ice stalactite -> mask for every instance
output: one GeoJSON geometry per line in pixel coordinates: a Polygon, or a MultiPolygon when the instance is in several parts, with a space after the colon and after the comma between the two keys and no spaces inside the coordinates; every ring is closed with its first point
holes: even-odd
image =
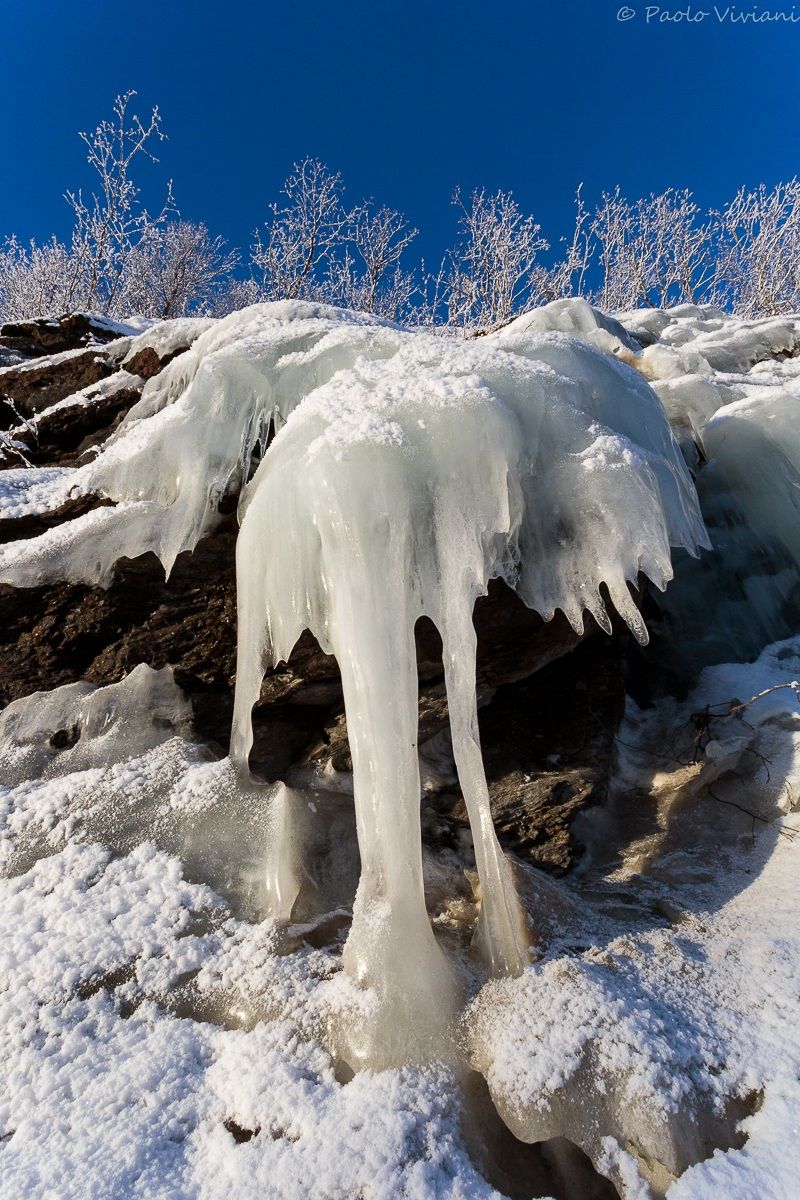
{"type": "MultiPolygon", "coordinates": [[[[306,627],[340,664],[354,771],[354,790],[362,874],[344,959],[350,976],[378,992],[383,1059],[406,1056],[412,1043],[439,1038],[456,1002],[453,981],[428,921],[422,883],[415,622],[427,615],[441,633],[454,755],[474,837],[482,897],[480,941],[495,974],[516,974],[523,968],[527,954],[520,910],[509,870],[494,833],[478,735],[473,606],[492,578],[502,578],[547,620],[560,608],[579,631],[586,611],[610,629],[601,587],[641,641],[647,635],[629,588],[642,573],[662,589],[671,576],[670,545],[694,552],[706,539],[693,488],[657,396],[635,371],[572,337],[512,327],[468,344],[405,331],[351,314],[295,302],[245,309],[214,326],[157,379],[95,462],[75,473],[80,488],[100,491],[120,503],[0,553],[0,578],[21,585],[62,577],[103,582],[117,557],[154,549],[168,570],[181,550],[191,549],[212,521],[220,495],[245,483],[257,447],[264,457],[242,494],[237,560],[239,635],[232,759],[244,773],[252,740],[250,713],[267,667],[287,657],[306,627]],[[264,454],[270,421],[280,430],[264,454]]],[[[283,856],[271,857],[276,915],[289,917],[296,884],[283,856]]]]}

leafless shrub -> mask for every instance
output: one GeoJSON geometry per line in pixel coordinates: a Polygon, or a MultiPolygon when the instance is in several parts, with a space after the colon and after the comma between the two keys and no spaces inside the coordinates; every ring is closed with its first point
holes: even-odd
{"type": "Polygon", "coordinates": [[[672,189],[630,203],[617,187],[612,194],[605,193],[591,220],[589,231],[599,246],[599,263],[603,271],[603,282],[598,297],[600,306],[607,311],[618,311],[641,305],[660,307],[682,302],[697,302],[707,285],[711,274],[710,253],[713,229],[708,221],[699,220],[700,210],[689,191],[672,189]]]}
{"type": "Polygon", "coordinates": [[[714,214],[718,239],[714,297],[717,302],[748,318],[798,310],[800,306],[800,180],[794,178],[769,190],[763,183],[753,191],[741,188],[723,210],[714,214]]]}
{"type": "Polygon", "coordinates": [[[562,238],[559,244],[566,247],[563,256],[549,267],[539,266],[535,268],[531,291],[533,303],[544,304],[564,297],[585,295],[587,275],[596,249],[590,230],[590,214],[584,203],[581,184],[577,190],[575,200],[576,215],[571,239],[562,238]]]}
{"type": "Polygon", "coordinates": [[[630,202],[617,187],[590,210],[578,188],[572,237],[561,239],[548,262],[549,245],[534,217],[523,213],[511,192],[476,190],[467,199],[456,189],[459,239],[435,270],[407,268],[408,249],[418,233],[398,210],[367,201],[348,208],[341,176],[313,157],[294,166],[251,249],[249,280],[234,277],[239,257],[202,224],[181,220],[169,185],[155,215],[146,208],[135,173],[143,160],[156,161],[152,148],[165,137],[157,107],[145,122],[130,110],[134,91],[116,97],[112,117],[81,136],[99,185],[86,199],[81,191],[66,193],[75,221],[70,240],[23,243],[11,236],[0,246],[0,319],[13,320],[92,308],[116,317],[135,312],[162,317],[201,311],[221,315],[257,301],[300,298],[345,306],[448,334],[473,334],[499,327],[526,309],[566,296],[581,295],[610,313],[642,305],[712,302],[747,317],[800,310],[800,180],[740,190],[722,210],[703,214],[689,190],[670,189],[630,202]]]}
{"type": "Polygon", "coordinates": [[[182,221],[176,221],[149,229],[128,255],[122,289],[125,309],[145,315],[166,318],[180,316],[191,310],[202,312],[213,311],[220,283],[228,278],[238,261],[238,254],[226,250],[223,238],[210,236],[205,225],[182,221]]]}
{"type": "Polygon", "coordinates": [[[467,203],[457,188],[452,201],[460,210],[459,227],[463,237],[450,255],[450,267],[445,298],[449,324],[465,331],[497,329],[533,300],[539,253],[549,245],[541,235],[541,228],[532,216],[524,216],[511,192],[501,191],[489,196],[484,190],[473,192],[467,203]]]}
{"type": "Polygon", "coordinates": [[[173,316],[209,304],[214,285],[233,269],[237,256],[225,251],[221,238],[211,238],[205,227],[179,220],[169,183],[160,210],[153,216],[143,204],[141,190],[134,178],[135,168],[142,159],[157,161],[150,147],[165,138],[158,109],[154,107],[146,123],[129,110],[135,92],[129,91],[115,99],[112,120],[103,120],[92,132],[79,134],[88,150],[88,161],[99,179],[98,190],[87,197],[80,191],[66,193],[75,218],[69,245],[54,238],[42,245],[32,242],[26,247],[11,237],[0,250],[0,314],[5,320],[95,309],[116,317],[137,311],[148,315],[173,316]]]}
{"type": "Polygon", "coordinates": [[[68,247],[54,238],[40,245],[33,241],[24,247],[15,237],[10,237],[0,248],[0,313],[5,321],[22,320],[30,316],[54,314],[85,307],[88,279],[84,264],[75,260],[68,247]]]}
{"type": "Polygon", "coordinates": [[[325,283],[325,291],[335,303],[395,320],[400,319],[407,313],[417,286],[414,274],[401,268],[400,261],[406,249],[417,235],[417,230],[410,227],[403,214],[385,206],[375,210],[370,202],[363,202],[348,214],[341,254],[331,258],[325,283]]]}
{"type": "Polygon", "coordinates": [[[153,217],[141,203],[141,192],[131,173],[138,159],[157,161],[150,148],[151,144],[165,139],[158,108],[154,107],[146,124],[134,113],[129,115],[129,104],[136,92],[130,91],[115,99],[113,120],[104,120],[90,133],[80,134],[88,150],[88,161],[99,177],[100,190],[85,200],[81,191],[66,193],[75,217],[71,254],[78,274],[86,280],[83,306],[117,314],[125,306],[123,297],[132,257],[143,239],[154,236],[176,212],[170,182],[160,211],[153,217]]]}
{"type": "Polygon", "coordinates": [[[308,158],[295,165],[282,190],[286,203],[270,205],[271,219],[264,231],[256,231],[250,259],[261,276],[261,290],[265,299],[321,299],[323,279],[334,251],[343,241],[348,219],[342,202],[343,188],[340,174],[332,172],[318,160],[308,158]]]}

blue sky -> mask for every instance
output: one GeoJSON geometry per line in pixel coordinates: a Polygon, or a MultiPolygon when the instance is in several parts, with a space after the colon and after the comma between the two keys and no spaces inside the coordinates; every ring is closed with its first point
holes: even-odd
{"type": "MultiPolygon", "coordinates": [[[[619,184],[632,196],[673,185],[691,187],[703,204],[718,204],[741,183],[774,182],[799,171],[800,3],[797,24],[736,24],[710,10],[701,20],[663,22],[634,0],[630,20],[618,20],[619,0],[494,0],[490,3],[407,0],[401,5],[353,0],[260,3],[168,0],[162,5],[111,6],[106,1],[5,0],[0,21],[0,103],[4,186],[0,189],[0,232],[39,237],[67,231],[70,216],[61,196],[65,188],[89,182],[76,130],[94,127],[118,91],[137,88],[140,111],[158,102],[170,140],[161,146],[161,165],[148,173],[151,184],[171,174],[181,211],[242,246],[296,158],[312,154],[343,172],[353,200],[366,194],[400,208],[424,231],[418,250],[433,258],[452,239],[455,217],[448,200],[454,186],[512,189],[525,210],[534,211],[552,240],[569,227],[574,188],[583,179],[588,197],[619,184]]],[[[672,15],[687,5],[681,0],[661,7],[672,15]]]]}

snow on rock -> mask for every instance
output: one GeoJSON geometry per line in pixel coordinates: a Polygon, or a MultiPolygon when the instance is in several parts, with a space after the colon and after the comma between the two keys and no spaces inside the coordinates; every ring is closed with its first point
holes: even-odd
{"type": "Polygon", "coordinates": [[[800,1063],[795,1034],[800,990],[800,947],[795,914],[800,828],[797,799],[800,770],[800,638],[768,647],[755,662],[707,668],[696,690],[679,706],[671,699],[646,711],[631,708],[619,735],[620,768],[610,813],[596,815],[596,859],[564,890],[597,908],[593,933],[587,916],[565,918],[562,939],[520,977],[486,984],[466,1014],[474,1064],[486,1075],[496,1103],[518,1137],[533,1141],[561,1132],[582,1146],[628,1198],[667,1191],[668,1200],[712,1196],[791,1195],[784,1182],[800,1167],[789,1099],[797,1094],[800,1063]],[[698,739],[697,713],[709,715],[707,735],[698,739]],[[625,894],[628,913],[621,930],[618,895],[625,894]],[[614,819],[622,853],[614,852],[614,819]]]}
{"type": "Polygon", "coordinates": [[[715,552],[694,562],[679,553],[675,559],[675,579],[666,597],[657,601],[663,623],[655,625],[656,659],[689,682],[705,664],[754,655],[766,643],[793,633],[800,618],[800,552],[797,498],[800,485],[800,448],[797,439],[800,394],[800,318],[796,314],[745,320],[710,306],[681,305],[671,309],[651,309],[619,314],[618,320],[644,348],[632,355],[620,354],[650,382],[663,404],[686,461],[694,473],[702,511],[715,552]],[[709,623],[708,612],[714,609],[719,619],[709,623]]]}
{"type": "Polygon", "coordinates": [[[0,519],[7,520],[58,509],[68,499],[73,481],[73,472],[67,468],[31,468],[12,468],[0,473],[0,519]]]}
{"type": "Polygon", "coordinates": [[[190,347],[199,336],[214,326],[216,322],[213,318],[184,317],[157,322],[131,341],[122,365],[134,374],[140,374],[146,377],[156,374],[173,358],[190,347]]]}

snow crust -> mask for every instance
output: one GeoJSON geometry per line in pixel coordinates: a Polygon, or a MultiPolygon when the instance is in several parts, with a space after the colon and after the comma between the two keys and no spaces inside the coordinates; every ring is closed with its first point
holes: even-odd
{"type": "Polygon", "coordinates": [[[57,509],[68,499],[73,483],[73,471],[67,468],[14,468],[0,472],[0,519],[11,519],[57,509]]]}

